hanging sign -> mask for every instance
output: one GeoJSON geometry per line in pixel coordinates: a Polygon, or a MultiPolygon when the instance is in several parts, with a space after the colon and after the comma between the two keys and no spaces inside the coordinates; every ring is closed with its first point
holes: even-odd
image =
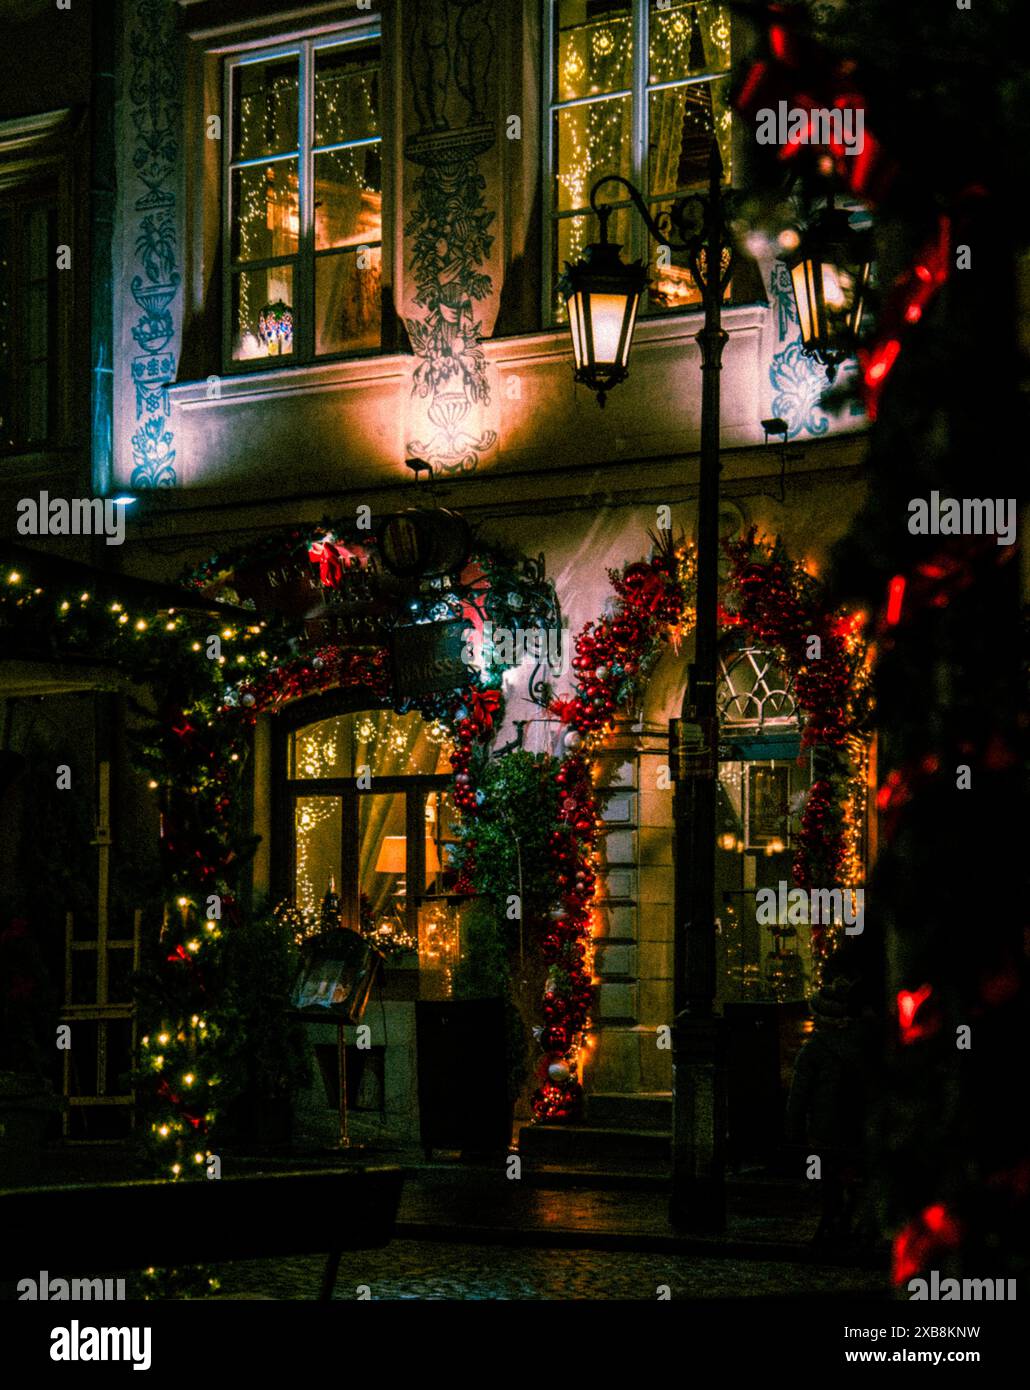
{"type": "Polygon", "coordinates": [[[441,622],[395,626],[390,636],[394,692],[403,699],[460,689],[469,683],[470,670],[464,658],[467,647],[464,635],[468,628],[467,622],[461,618],[441,622]]]}
{"type": "Polygon", "coordinates": [[[716,776],[718,757],[718,721],[714,718],[695,721],[680,719],[670,720],[670,756],[673,780],[680,781],[698,778],[711,779],[716,776]]]}

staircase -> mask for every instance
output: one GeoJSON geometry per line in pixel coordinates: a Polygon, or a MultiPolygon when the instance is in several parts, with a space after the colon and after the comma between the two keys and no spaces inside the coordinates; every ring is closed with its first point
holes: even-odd
{"type": "Polygon", "coordinates": [[[525,1163],[532,1169],[560,1166],[581,1169],[663,1171],[669,1168],[671,1142],[672,1100],[670,1092],[642,1092],[629,1094],[594,1092],[587,1097],[584,1121],[574,1124],[522,1126],[519,1138],[519,1151],[525,1163]]]}

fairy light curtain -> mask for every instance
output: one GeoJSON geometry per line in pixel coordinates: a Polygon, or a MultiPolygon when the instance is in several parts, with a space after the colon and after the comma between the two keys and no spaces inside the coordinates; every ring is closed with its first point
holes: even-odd
{"type": "MultiPolygon", "coordinates": [[[[395,877],[375,870],[386,835],[405,835],[405,801],[404,792],[376,793],[375,778],[423,776],[449,772],[447,730],[435,721],[426,721],[417,713],[401,715],[391,710],[376,710],[327,718],[297,730],[291,738],[289,776],[295,779],[356,779],[365,767],[372,778],[372,789],[358,797],[359,835],[359,882],[375,914],[386,909],[396,888],[395,877]]],[[[323,895],[329,871],[340,879],[339,853],[342,840],[341,802],[337,796],[299,796],[295,803],[296,868],[295,901],[302,912],[314,914],[323,895]]]]}
{"type": "MultiPolygon", "coordinates": [[[[730,62],[730,27],[727,7],[701,0],[662,9],[652,0],[553,0],[554,46],[554,222],[552,272],[557,275],[566,260],[575,260],[597,232],[589,207],[590,188],[602,174],[618,174],[638,184],[655,213],[681,192],[700,186],[707,177],[708,150],[713,130],[718,136],[728,179],[731,167],[728,73],[730,62]],[[648,66],[643,86],[635,86],[635,54],[639,45],[647,46],[648,66]]],[[[644,246],[646,232],[627,208],[615,212],[609,235],[634,255],[646,255],[651,267],[649,308],[675,308],[700,299],[685,267],[658,265],[655,245],[644,246]]],[[[610,201],[619,201],[615,186],[605,192],[610,201]]]]}
{"type": "Polygon", "coordinates": [[[316,356],[379,346],[381,273],[382,193],[378,39],[342,44],[303,42],[294,53],[236,63],[231,72],[233,134],[230,173],[230,198],[234,355],[238,360],[296,352],[297,305],[312,302],[314,309],[313,349],[316,356]],[[305,192],[300,170],[310,151],[314,196],[305,192]],[[269,305],[279,305],[274,334],[269,328],[269,305]]]}

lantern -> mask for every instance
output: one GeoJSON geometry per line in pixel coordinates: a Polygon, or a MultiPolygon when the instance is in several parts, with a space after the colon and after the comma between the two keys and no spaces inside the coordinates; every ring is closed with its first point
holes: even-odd
{"type": "Polygon", "coordinates": [[[293,308],[280,299],[265,304],[260,312],[258,324],[259,336],[269,355],[292,353],[293,322],[293,308]]]}
{"type": "Polygon", "coordinates": [[[853,353],[859,335],[871,262],[869,235],[850,227],[848,211],[834,207],[831,201],[818,218],[802,236],[797,248],[784,259],[790,275],[797,308],[804,353],[822,363],[831,382],[840,363],[853,353]]]}
{"type": "Polygon", "coordinates": [[[392,575],[408,578],[458,573],[467,561],[471,546],[471,530],[462,514],[446,509],[432,509],[410,509],[384,519],[379,530],[380,549],[383,563],[392,575]]]}
{"type": "Polygon", "coordinates": [[[628,376],[628,360],[640,298],[646,284],[646,271],[640,260],[628,266],[619,255],[621,247],[607,240],[608,207],[598,209],[601,216],[601,241],[586,247],[582,258],[573,265],[567,262],[558,286],[567,306],[573,343],[574,378],[596,392],[600,406],[604,405],[607,391],[628,376]]]}

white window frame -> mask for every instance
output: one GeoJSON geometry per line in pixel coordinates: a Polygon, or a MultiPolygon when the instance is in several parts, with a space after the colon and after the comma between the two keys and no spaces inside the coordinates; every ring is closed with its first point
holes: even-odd
{"type": "MultiPolygon", "coordinates": [[[[583,209],[559,213],[556,208],[555,185],[557,150],[555,136],[556,115],[564,109],[628,96],[632,98],[631,169],[629,176],[642,195],[648,208],[674,200],[692,189],[684,188],[652,198],[648,184],[648,129],[651,93],[714,81],[730,76],[730,70],[655,83],[648,82],[650,0],[630,0],[633,29],[633,85],[613,92],[561,101],[556,100],[558,47],[556,29],[556,16],[559,0],[544,0],[544,41],[543,90],[544,136],[542,141],[544,210],[541,321],[546,327],[558,324],[554,301],[556,279],[553,266],[557,221],[583,215],[583,209]]],[[[630,237],[622,252],[631,261],[639,258],[647,264],[649,233],[639,214],[630,217],[630,237]]],[[[616,198],[616,184],[604,190],[604,201],[616,209],[634,206],[628,197],[616,198]]],[[[641,311],[640,317],[666,317],[673,309],[641,311]]],[[[699,305],[680,312],[701,312],[699,305]]],[[[588,204],[585,215],[593,217],[588,204]]],[[[672,9],[677,8],[677,0],[673,0],[672,9]]]]}
{"type": "MultiPolygon", "coordinates": [[[[254,45],[224,58],[222,80],[223,102],[223,156],[221,179],[222,294],[222,360],[225,373],[288,368],[370,355],[369,347],[329,354],[315,355],[315,270],[318,257],[341,253],[337,250],[316,251],[314,220],[314,57],[321,50],[378,41],[382,45],[382,26],[378,19],[360,18],[329,32],[261,46],[254,45]],[[294,314],[293,352],[287,355],[242,359],[233,358],[233,279],[242,272],[232,269],[231,187],[233,173],[238,169],[274,163],[295,158],[298,168],[299,234],[296,254],[243,263],[245,272],[290,264],[294,269],[293,306],[294,314]],[[236,161],[232,157],[235,133],[232,124],[232,77],[237,68],[292,57],[298,57],[298,119],[297,146],[286,152],[236,161]]],[[[379,135],[316,147],[320,153],[384,143],[381,117],[379,135]]],[[[385,215],[379,242],[367,244],[384,254],[385,215]]],[[[382,109],[384,67],[381,49],[380,70],[380,101],[382,109]]]]}

